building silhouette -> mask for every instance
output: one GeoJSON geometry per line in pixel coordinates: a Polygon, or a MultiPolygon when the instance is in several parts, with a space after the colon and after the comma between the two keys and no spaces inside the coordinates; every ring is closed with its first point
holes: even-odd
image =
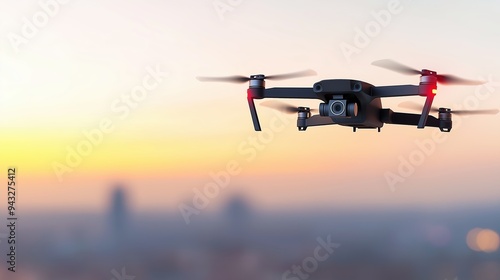
{"type": "Polygon", "coordinates": [[[128,209],[126,193],[122,185],[118,184],[114,188],[112,192],[111,199],[111,206],[109,216],[109,220],[110,232],[113,238],[118,240],[122,240],[127,235],[129,224],[129,213],[128,209]]]}

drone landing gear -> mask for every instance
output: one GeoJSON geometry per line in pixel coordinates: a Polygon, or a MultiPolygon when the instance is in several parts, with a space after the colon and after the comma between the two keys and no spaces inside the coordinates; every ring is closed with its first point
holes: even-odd
{"type": "MultiPolygon", "coordinates": [[[[353,127],[353,132],[357,132],[357,129],[360,128],[358,129],[363,129],[363,127],[357,127],[353,127]]],[[[377,127],[377,130],[380,134],[381,130],[381,127],[377,127]]],[[[370,128],[372,128],[371,126],[370,128]]]]}

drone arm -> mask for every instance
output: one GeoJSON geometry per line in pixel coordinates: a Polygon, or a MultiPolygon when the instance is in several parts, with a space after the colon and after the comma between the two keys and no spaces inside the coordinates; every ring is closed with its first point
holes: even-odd
{"type": "MultiPolygon", "coordinates": [[[[380,117],[381,121],[388,124],[411,125],[418,125],[422,116],[419,114],[404,113],[394,112],[390,109],[382,109],[380,113],[380,117]]],[[[428,116],[425,122],[426,127],[427,126],[440,128],[440,120],[433,116],[428,116]]]]}
{"type": "Polygon", "coordinates": [[[247,100],[248,102],[251,115],[255,131],[261,131],[261,128],[257,113],[256,108],[254,101],[254,99],[249,95],[248,94],[247,100]]]}
{"type": "Polygon", "coordinates": [[[314,115],[309,118],[306,119],[306,125],[307,127],[311,126],[315,126],[330,125],[335,124],[332,119],[331,117],[326,117],[318,115],[314,115]]]}
{"type": "Polygon", "coordinates": [[[421,87],[414,85],[397,85],[395,86],[388,86],[372,87],[371,91],[371,95],[374,97],[388,97],[409,96],[414,96],[421,95],[419,88],[421,87]]]}
{"type": "Polygon", "coordinates": [[[268,89],[264,89],[262,98],[281,98],[302,99],[320,99],[316,93],[314,92],[312,88],[270,88],[268,89]]]}
{"type": "MultiPolygon", "coordinates": [[[[314,92],[312,88],[274,88],[266,89],[262,86],[251,86],[247,91],[247,99],[253,123],[255,131],[261,131],[261,129],[254,101],[254,99],[273,98],[280,98],[303,99],[322,99],[314,92]]],[[[313,121],[311,125],[323,125],[321,124],[317,124],[313,121]]],[[[324,124],[330,124],[329,122],[324,124]]]]}
{"type": "Polygon", "coordinates": [[[422,112],[421,116],[419,120],[418,125],[417,127],[421,129],[425,127],[427,120],[429,116],[430,110],[431,110],[434,97],[434,94],[428,94],[422,112]]]}

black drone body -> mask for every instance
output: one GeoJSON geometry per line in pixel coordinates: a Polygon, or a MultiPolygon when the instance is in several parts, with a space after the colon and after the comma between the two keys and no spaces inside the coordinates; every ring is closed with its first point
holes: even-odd
{"type": "MultiPolygon", "coordinates": [[[[261,128],[254,100],[259,99],[277,98],[296,99],[317,99],[321,101],[319,105],[319,114],[313,115],[309,107],[300,107],[296,108],[284,105],[275,105],[270,107],[280,107],[290,112],[294,112],[298,114],[297,126],[300,131],[304,131],[309,127],[335,124],[352,127],[354,132],[358,129],[380,129],[386,124],[394,124],[416,126],[417,128],[432,127],[438,128],[443,132],[450,132],[452,128],[452,113],[467,113],[463,111],[452,112],[449,108],[432,109],[432,104],[437,91],[437,83],[472,84],[481,84],[481,82],[467,80],[449,75],[438,75],[435,71],[425,70],[419,71],[390,60],[382,60],[374,63],[374,65],[409,74],[420,74],[420,81],[418,85],[408,85],[376,86],[359,80],[341,79],[332,79],[319,81],[310,88],[281,87],[277,88],[265,88],[265,79],[282,79],[303,76],[309,76],[316,73],[310,70],[288,74],[271,76],[253,75],[249,77],[237,76],[214,78],[198,78],[202,81],[210,81],[249,82],[249,87],[247,91],[247,98],[255,131],[260,131],[261,128]],[[426,98],[421,114],[395,112],[388,108],[383,108],[381,98],[400,97],[402,96],[421,96],[426,98]],[[439,112],[437,117],[430,115],[431,110],[439,112]]],[[[486,111],[476,111],[476,113],[498,113],[498,110],[488,110],[486,111]]]]}

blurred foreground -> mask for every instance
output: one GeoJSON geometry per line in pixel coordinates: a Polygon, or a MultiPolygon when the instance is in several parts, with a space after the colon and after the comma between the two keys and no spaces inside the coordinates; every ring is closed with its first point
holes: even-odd
{"type": "MultiPolygon", "coordinates": [[[[219,213],[203,213],[187,226],[180,213],[133,213],[128,209],[126,195],[120,188],[111,197],[109,212],[101,215],[77,213],[39,214],[24,215],[18,230],[19,249],[16,274],[6,270],[5,263],[0,271],[0,279],[47,280],[81,279],[132,280],[183,279],[344,279],[357,280],[435,279],[500,280],[500,259],[498,234],[500,227],[498,216],[500,209],[466,209],[456,212],[428,211],[316,212],[260,213],[242,196],[233,197],[219,213]]],[[[0,241],[1,252],[6,252],[6,242],[0,241]]]]}

